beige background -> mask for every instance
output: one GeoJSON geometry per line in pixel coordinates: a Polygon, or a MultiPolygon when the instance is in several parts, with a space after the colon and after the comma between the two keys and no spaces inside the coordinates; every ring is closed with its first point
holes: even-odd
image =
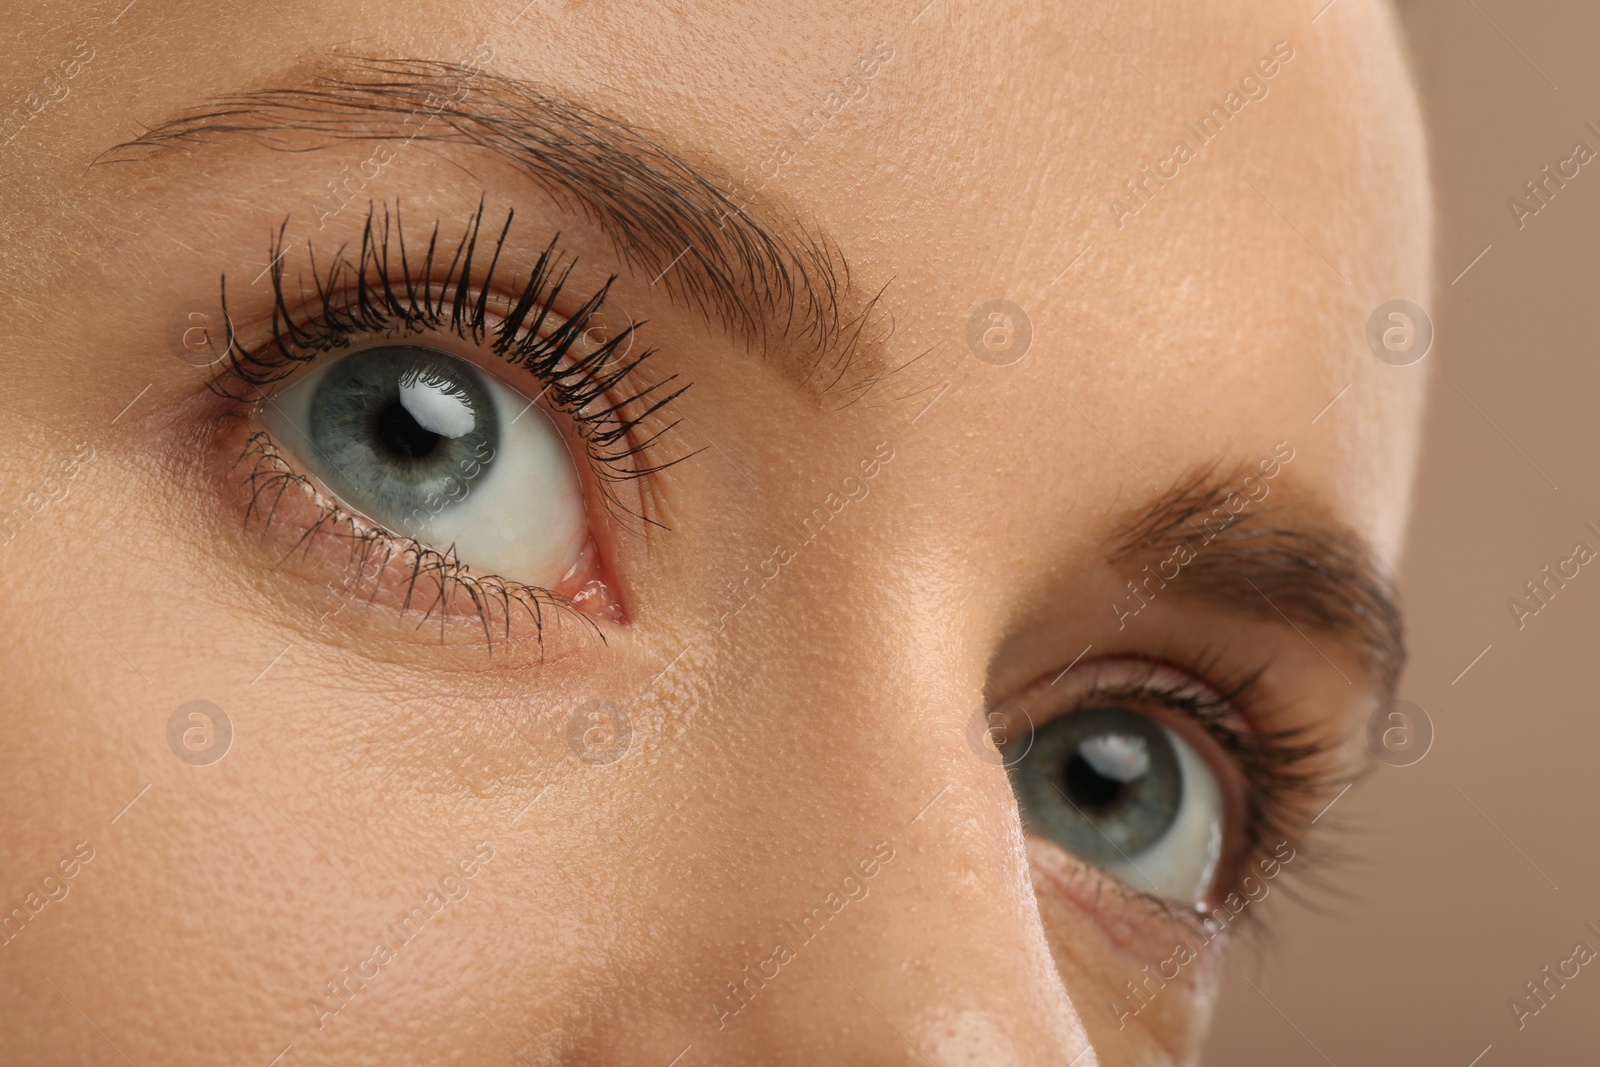
{"type": "MultiPolygon", "coordinates": [[[[1221,1065],[1407,1064],[1465,1067],[1485,1050],[1478,1067],[1600,1063],[1600,959],[1585,968],[1519,1031],[1506,1002],[1544,967],[1566,959],[1579,939],[1600,950],[1585,921],[1600,923],[1600,720],[1593,687],[1600,654],[1600,561],[1589,565],[1519,631],[1506,602],[1545,567],[1568,557],[1579,539],[1600,550],[1584,521],[1600,522],[1600,366],[1595,321],[1600,309],[1600,160],[1590,164],[1519,231],[1506,202],[1545,167],[1566,158],[1580,138],[1599,153],[1600,101],[1600,7],[1576,0],[1432,0],[1402,5],[1431,131],[1439,229],[1429,430],[1403,584],[1411,624],[1412,664],[1400,694],[1426,709],[1437,731],[1433,749],[1409,769],[1381,766],[1340,800],[1320,825],[1335,823],[1323,846],[1357,855],[1326,868],[1327,888],[1299,883],[1315,912],[1276,894],[1266,910],[1270,937],[1234,966],[1206,1062],[1221,1065]],[[1453,683],[1486,645],[1490,651],[1453,683]],[[1487,245],[1488,253],[1452,284],[1487,245]]],[[[1337,2],[1319,18],[1340,18],[1337,2]]]]}

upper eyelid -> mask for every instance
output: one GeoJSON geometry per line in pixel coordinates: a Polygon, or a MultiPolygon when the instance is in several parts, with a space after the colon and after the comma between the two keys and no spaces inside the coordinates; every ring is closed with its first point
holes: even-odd
{"type": "Polygon", "coordinates": [[[1279,468],[1293,461],[1294,449],[1282,440],[1256,468],[1225,466],[1219,461],[1198,470],[1129,512],[1107,544],[1106,561],[1120,574],[1144,562],[1146,574],[1183,545],[1193,553],[1175,577],[1157,576],[1158,589],[1174,584],[1170,596],[1192,601],[1210,601],[1238,614],[1258,616],[1272,623],[1328,633],[1357,658],[1377,691],[1391,696],[1406,659],[1404,621],[1393,580],[1379,565],[1374,547],[1342,523],[1327,521],[1268,522],[1280,505],[1229,512],[1223,501],[1240,496],[1243,483],[1252,478],[1266,485],[1263,465],[1277,459],[1279,468]],[[1285,459],[1278,447],[1290,449],[1285,459]]]}
{"type": "Polygon", "coordinates": [[[1241,704],[1265,672],[1258,670],[1217,683],[1208,679],[1207,674],[1220,672],[1217,665],[1210,662],[1187,665],[1170,662],[1164,658],[1135,654],[1114,654],[1083,664],[1074,671],[1042,675],[1005,702],[1030,703],[1042,701],[1052,704],[1076,703],[1091,695],[1128,695],[1147,694],[1158,690],[1157,681],[1166,681],[1163,692],[1192,692],[1194,697],[1229,706],[1247,726],[1253,722],[1241,704]]]}
{"type": "MultiPolygon", "coordinates": [[[[312,277],[312,293],[306,294],[303,277],[300,283],[301,296],[321,305],[322,321],[298,322],[285,290],[287,247],[284,237],[291,219],[285,218],[271,246],[268,266],[262,273],[271,275],[273,294],[271,331],[282,358],[291,363],[309,358],[287,352],[282,338],[301,346],[318,331],[349,331],[387,315],[396,315],[404,325],[446,326],[461,337],[473,332],[475,341],[485,341],[487,319],[500,316],[488,306],[498,266],[514,212],[509,212],[490,261],[479,277],[473,277],[473,256],[480,235],[484,207],[481,203],[442,273],[438,274],[439,223],[434,225],[425,253],[405,249],[405,227],[397,209],[392,218],[385,204],[380,231],[375,206],[368,212],[358,253],[353,263],[343,244],[319,268],[314,244],[307,242],[306,254],[312,277]],[[399,249],[391,262],[391,242],[399,249]]],[[[554,236],[531,269],[519,296],[507,296],[506,312],[535,334],[545,325],[566,287],[573,263],[554,259],[560,235],[554,236]]],[[[569,332],[587,334],[585,323],[605,304],[614,276],[560,321],[551,343],[563,342],[569,332]]],[[[230,343],[236,338],[224,273],[220,301],[230,343]]],[[[492,346],[503,350],[516,340],[498,332],[492,346]]],[[[231,352],[246,359],[254,357],[230,344],[231,352]]]]}
{"type": "Polygon", "coordinates": [[[785,361],[785,368],[803,382],[831,353],[837,382],[857,348],[852,336],[868,308],[851,304],[850,270],[837,241],[728,195],[732,180],[715,181],[632,125],[544,92],[527,81],[448,62],[401,59],[351,60],[325,57],[324,72],[303,86],[250,89],[187,108],[102,153],[96,164],[146,159],[162,149],[196,151],[238,138],[279,150],[302,151],[356,141],[403,143],[413,139],[483,148],[521,168],[541,190],[573,203],[608,235],[628,260],[664,281],[664,288],[703,312],[709,322],[759,342],[773,336],[806,341],[812,357],[785,361]],[[445,119],[414,130],[407,121],[421,109],[445,119]]]}
{"type": "Polygon", "coordinates": [[[616,496],[612,483],[652,475],[688,456],[649,456],[671,425],[662,410],[690,386],[674,373],[638,386],[639,368],[658,352],[637,344],[640,320],[594,345],[586,344],[606,306],[611,282],[574,297],[569,282],[574,262],[560,253],[558,236],[551,239],[525,277],[517,274],[508,292],[497,288],[497,277],[515,213],[510,210],[498,231],[484,227],[482,204],[452,248],[435,223],[424,248],[406,244],[406,228],[399,215],[373,205],[354,256],[345,245],[330,259],[307,252],[313,275],[292,297],[283,242],[287,218],[268,252],[273,302],[269,320],[259,324],[252,339],[234,331],[223,279],[222,310],[228,325],[228,357],[216,370],[211,390],[240,403],[259,403],[283,387],[300,366],[349,348],[342,339],[366,332],[394,344],[421,337],[420,329],[454,336],[505,367],[522,366],[544,385],[534,400],[550,394],[550,406],[565,412],[592,463],[607,507],[655,526],[661,523],[616,496]],[[485,242],[492,242],[493,253],[481,252],[485,242]]]}
{"type": "MultiPolygon", "coordinates": [[[[351,340],[340,347],[323,352],[307,353],[305,359],[285,360],[285,376],[274,381],[254,402],[267,403],[307,375],[320,371],[331,361],[367,348],[388,345],[413,345],[435,349],[465,360],[537,404],[550,390],[548,383],[530,391],[528,381],[505,371],[512,368],[482,350],[483,346],[462,338],[443,323],[412,330],[366,333],[356,330],[351,331],[351,340]]],[[[225,356],[212,365],[217,382],[226,388],[226,383],[220,380],[231,371],[225,356]]],[[[626,346],[617,358],[626,359],[630,352],[626,346]]],[[[486,313],[491,322],[497,317],[497,312],[491,310],[486,313]]]]}
{"type": "Polygon", "coordinates": [[[309,317],[291,303],[284,286],[286,249],[280,236],[274,243],[268,270],[274,282],[270,325],[242,341],[228,303],[225,274],[221,300],[227,335],[227,353],[214,363],[218,380],[229,373],[256,386],[281,380],[294,365],[312,362],[322,353],[349,347],[329,344],[327,337],[359,335],[364,329],[394,339],[432,330],[485,346],[504,358],[509,352],[526,360],[540,346],[550,352],[577,349],[615,385],[626,370],[655,354],[652,348],[633,354],[640,322],[628,315],[629,325],[598,345],[591,343],[595,317],[602,314],[610,283],[589,294],[569,316],[554,310],[568,281],[571,264],[556,260],[556,239],[552,239],[516,295],[504,294],[505,307],[492,306],[496,266],[513,214],[509,213],[490,264],[480,277],[472,277],[472,254],[481,233],[482,205],[441,276],[436,276],[438,229],[436,225],[421,263],[404,250],[404,228],[396,215],[392,237],[403,253],[390,261],[390,217],[385,206],[382,231],[375,231],[377,214],[369,214],[360,252],[353,263],[343,246],[326,263],[324,273],[318,275],[314,249],[307,250],[313,273],[309,303],[320,307],[309,317]],[[504,327],[513,320],[518,326],[508,335],[504,327]],[[558,324],[548,332],[543,329],[553,318],[558,324]]]}

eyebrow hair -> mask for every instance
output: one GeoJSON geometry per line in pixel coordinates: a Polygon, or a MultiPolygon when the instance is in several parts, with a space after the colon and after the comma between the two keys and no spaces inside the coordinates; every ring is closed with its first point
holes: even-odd
{"type": "Polygon", "coordinates": [[[1311,641],[1302,627],[1331,635],[1354,651],[1383,699],[1392,697],[1407,659],[1403,620],[1395,585],[1374,562],[1374,554],[1359,535],[1337,523],[1278,523],[1283,507],[1255,507],[1241,487],[1248,476],[1265,485],[1267,480],[1252,468],[1226,472],[1215,466],[1187,477],[1132,514],[1111,539],[1107,562],[1124,568],[1143,563],[1139,578],[1129,582],[1141,592],[1209,601],[1236,612],[1290,625],[1311,641]],[[1187,545],[1194,557],[1169,578],[1158,563],[1173,559],[1179,545],[1187,545]],[[1238,509],[1227,506],[1234,499],[1245,503],[1238,509]]]}
{"type": "MultiPolygon", "coordinates": [[[[349,142],[405,139],[481,147],[515,164],[564,209],[576,211],[601,228],[625,263],[664,284],[668,295],[690,305],[730,334],[767,349],[778,339],[813,357],[791,371],[825,391],[844,381],[860,349],[873,302],[848,313],[849,268],[836,242],[768,209],[759,220],[703,173],[631,125],[548,93],[529,82],[451,62],[411,59],[362,59],[324,63],[308,83],[295,87],[267,87],[229,94],[184,111],[103,152],[94,164],[144,160],[163,150],[184,151],[243,138],[280,151],[303,152],[349,142]],[[418,130],[407,125],[423,112],[431,117],[418,130]]],[[[863,392],[878,379],[871,375],[850,385],[863,392]]]]}

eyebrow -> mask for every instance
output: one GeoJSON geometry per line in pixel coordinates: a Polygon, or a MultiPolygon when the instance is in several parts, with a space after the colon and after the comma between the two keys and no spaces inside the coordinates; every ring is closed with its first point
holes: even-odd
{"type": "Polygon", "coordinates": [[[1141,601],[1167,596],[1213,602],[1231,611],[1293,627],[1327,659],[1306,631],[1330,635],[1356,653],[1366,674],[1384,700],[1393,695],[1406,660],[1403,618],[1394,584],[1376,564],[1370,547],[1353,531],[1334,523],[1280,523],[1285,508],[1263,504],[1277,489],[1252,468],[1225,472],[1215,466],[1186,478],[1134,512],[1110,540],[1107,559],[1121,574],[1139,568],[1129,583],[1127,607],[1141,607],[1141,601]],[[1270,487],[1257,504],[1246,479],[1270,487]],[[1187,546],[1194,558],[1177,567],[1179,545],[1187,546]]]}
{"type": "MultiPolygon", "coordinates": [[[[565,209],[578,211],[608,236],[621,259],[732,335],[767,349],[778,340],[811,357],[788,369],[824,391],[844,381],[859,351],[872,304],[848,312],[849,268],[837,244],[824,233],[809,231],[769,207],[759,219],[708,176],[631,125],[548,93],[529,82],[445,61],[406,59],[331,60],[300,86],[258,88],[217,98],[182,111],[102,153],[95,164],[147,159],[157,153],[246,140],[280,151],[305,152],[348,142],[406,140],[476,146],[510,161],[565,209]]],[[[851,384],[865,391],[873,379],[851,384]]]]}

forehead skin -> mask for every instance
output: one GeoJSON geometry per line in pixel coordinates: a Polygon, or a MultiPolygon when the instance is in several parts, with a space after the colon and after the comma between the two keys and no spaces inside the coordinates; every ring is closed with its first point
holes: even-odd
{"type": "MultiPolygon", "coordinates": [[[[0,757],[6,908],[80,838],[98,855],[35,939],[0,948],[0,1043],[36,1063],[235,1061],[300,1063],[439,1062],[661,1063],[845,1062],[927,1062],[1064,1063],[1094,1039],[1084,1064],[1185,1062],[1199,1045],[1216,977],[1208,957],[1138,1027],[1117,1031],[1103,1007],[1152,955],[1127,954],[1067,895],[1038,889],[1050,860],[1024,840],[1004,775],[966,753],[958,722],[991,691],[1061,666],[1104,628],[1118,583],[1093,568],[1114,517],[1201,466],[1258,460],[1290,441],[1285,497],[1368,540],[1381,567],[1395,566],[1418,433],[1422,370],[1380,364],[1362,340],[1368,313],[1396,296],[1428,304],[1429,204],[1422,129],[1387,7],[1344,0],[1311,24],[1302,3],[1112,4],[710,5],[555,2],[264,5],[145,0],[124,12],[65,25],[52,7],[17,3],[0,81],[20,97],[83,37],[95,52],[67,98],[36,115],[0,154],[2,500],[20,499],[38,482],[37,461],[92,438],[98,455],[68,497],[10,550],[0,636],[8,743],[0,757]],[[173,430],[195,380],[160,349],[170,309],[263,255],[267,230],[362,151],[293,154],[219,148],[125,173],[87,166],[103,150],[204,99],[300,79],[315,54],[460,60],[481,40],[495,49],[488,68],[627,122],[707,172],[759,185],[755,208],[829,236],[849,265],[853,300],[882,290],[878,360],[895,371],[861,403],[843,407],[790,391],[758,353],[654,298],[648,275],[618,282],[623,306],[647,308],[668,365],[694,379],[685,444],[705,450],[661,491],[672,529],[617,549],[635,621],[603,649],[509,667],[390,648],[386,631],[327,634],[247,597],[239,558],[207,542],[224,505],[183,470],[173,430]],[[837,939],[810,947],[731,1029],[720,1029],[704,1004],[763,955],[774,918],[800,912],[881,840],[896,853],[837,939]],[[766,557],[773,532],[817,503],[882,440],[895,454],[844,532],[818,545],[727,634],[708,632],[729,581],[766,557]],[[481,839],[496,850],[464,898],[326,1028],[313,1027],[305,1002],[481,839]],[[1109,206],[1280,40],[1295,50],[1257,99],[1130,217],[1109,206]],[[563,760],[563,709],[595,696],[627,703],[649,745],[605,774],[563,760]],[[172,707],[200,696],[227,705],[240,732],[235,752],[203,776],[172,761],[161,730],[172,707]],[[996,297],[1021,305],[1034,329],[1027,358],[1003,368],[974,360],[964,342],[971,309],[996,297]],[[893,48],[865,91],[807,138],[795,128],[880,41],[893,48]],[[781,144],[802,145],[775,175],[759,173],[781,144]]],[[[505,169],[428,149],[394,167],[368,194],[459,215],[478,201],[520,204],[527,191],[505,169]]],[[[1337,685],[1351,657],[1289,637],[1277,643],[1302,689],[1337,685]]],[[[1364,696],[1324,701],[1320,714],[1359,722],[1364,696]]],[[[593,259],[608,246],[567,222],[593,259]]]]}

